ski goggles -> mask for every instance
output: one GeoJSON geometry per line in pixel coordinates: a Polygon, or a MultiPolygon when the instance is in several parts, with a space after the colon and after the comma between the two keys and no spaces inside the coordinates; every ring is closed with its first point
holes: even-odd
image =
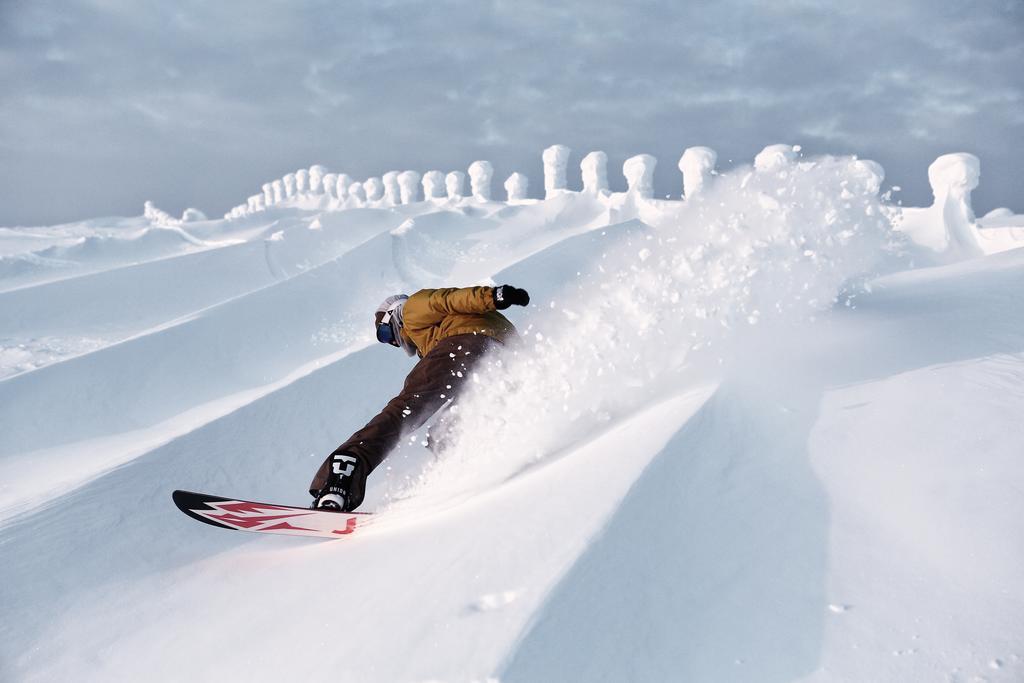
{"type": "Polygon", "coordinates": [[[376,337],[379,342],[396,346],[399,346],[394,328],[392,327],[391,322],[394,312],[390,310],[385,312],[376,328],[376,337]]]}

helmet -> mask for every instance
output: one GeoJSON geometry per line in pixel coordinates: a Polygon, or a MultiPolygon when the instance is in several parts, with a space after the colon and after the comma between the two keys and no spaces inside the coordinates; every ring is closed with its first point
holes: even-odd
{"type": "Polygon", "coordinates": [[[387,297],[375,311],[374,325],[376,333],[376,337],[379,342],[388,344],[398,347],[402,347],[400,331],[402,320],[401,309],[408,297],[404,293],[387,297]]]}

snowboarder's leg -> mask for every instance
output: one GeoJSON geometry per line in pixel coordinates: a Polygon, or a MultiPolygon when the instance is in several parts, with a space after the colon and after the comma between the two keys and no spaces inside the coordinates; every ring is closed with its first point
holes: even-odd
{"type": "Polygon", "coordinates": [[[365,478],[381,462],[403,437],[419,428],[438,410],[457,395],[468,378],[471,370],[497,342],[487,336],[470,334],[452,337],[441,342],[416,365],[408,376],[400,394],[394,398],[369,422],[335,450],[320,467],[310,485],[310,493],[315,496],[330,486],[339,476],[358,477],[360,481],[345,482],[346,491],[351,490],[347,508],[352,509],[361,502],[365,478]]]}

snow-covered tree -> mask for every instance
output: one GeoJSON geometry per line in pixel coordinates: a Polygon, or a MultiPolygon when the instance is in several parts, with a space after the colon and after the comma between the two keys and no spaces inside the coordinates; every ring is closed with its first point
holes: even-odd
{"type": "Polygon", "coordinates": [[[928,167],[928,176],[934,199],[932,210],[945,224],[950,247],[964,257],[977,256],[983,253],[978,243],[976,221],[971,202],[971,192],[979,185],[980,171],[980,161],[976,156],[966,153],[954,153],[940,156],[928,167]]]}
{"type": "Polygon", "coordinates": [[[285,175],[282,179],[284,186],[285,198],[292,198],[295,196],[296,182],[296,177],[294,173],[290,173],[285,175]]]}
{"type": "Polygon", "coordinates": [[[144,217],[157,225],[164,227],[177,227],[181,225],[181,221],[173,217],[165,211],[155,206],[152,202],[148,200],[144,202],[144,217]]]}
{"type": "Polygon", "coordinates": [[[323,194],[322,183],[322,179],[327,170],[326,168],[320,165],[312,165],[309,170],[309,192],[313,194],[323,194]]]}
{"type": "Polygon", "coordinates": [[[280,179],[272,181],[273,197],[275,205],[281,203],[284,198],[284,189],[282,181],[280,179]]]}
{"type": "Polygon", "coordinates": [[[440,171],[436,170],[432,170],[425,173],[422,182],[425,200],[442,199],[445,195],[445,175],[440,171]]]}
{"type": "Polygon", "coordinates": [[[365,204],[366,198],[364,188],[360,182],[353,182],[348,187],[348,193],[347,191],[348,199],[356,206],[361,206],[365,204]]]}
{"type": "Polygon", "coordinates": [[[452,171],[445,176],[445,184],[447,195],[449,199],[462,199],[465,195],[465,181],[466,175],[461,171],[452,171]]]}
{"type": "Polygon", "coordinates": [[[262,188],[264,199],[264,205],[268,207],[273,205],[274,201],[274,197],[273,188],[271,183],[263,183],[262,188]]]}
{"type": "Polygon", "coordinates": [[[383,174],[382,179],[384,187],[384,203],[393,206],[400,204],[400,188],[398,180],[399,172],[395,171],[388,171],[383,174]]]}
{"type": "Polygon", "coordinates": [[[711,180],[717,159],[717,153],[711,148],[699,146],[686,148],[678,163],[678,167],[683,175],[683,196],[688,199],[696,195],[710,185],[711,180]]]}
{"type": "Polygon", "coordinates": [[[607,156],[605,152],[601,151],[593,151],[586,155],[580,163],[583,185],[583,192],[589,194],[596,194],[608,190],[608,184],[606,166],[607,168],[607,156]]]}
{"type": "Polygon", "coordinates": [[[377,202],[382,199],[384,191],[384,186],[382,180],[377,177],[372,177],[365,180],[362,184],[365,195],[368,202],[377,202]]]}
{"type": "Polygon", "coordinates": [[[653,198],[653,183],[654,173],[657,161],[654,156],[647,154],[640,154],[627,159],[623,166],[623,173],[627,182],[628,192],[643,198],[653,198]]]}
{"type": "Polygon", "coordinates": [[[789,164],[796,159],[796,151],[792,145],[784,144],[773,144],[766,147],[756,155],[754,162],[755,169],[759,171],[765,171],[789,164]]]}
{"type": "Polygon", "coordinates": [[[337,198],[336,191],[337,174],[333,173],[326,173],[322,180],[322,184],[325,194],[332,200],[337,198]]]}
{"type": "Polygon", "coordinates": [[[298,194],[304,194],[308,191],[309,177],[309,172],[305,169],[300,169],[296,171],[296,190],[298,194]]]}
{"type": "Polygon", "coordinates": [[[401,204],[409,204],[418,200],[418,196],[421,177],[419,173],[410,169],[399,174],[398,181],[400,188],[401,204]]]}
{"type": "Polygon", "coordinates": [[[491,201],[491,186],[493,174],[493,166],[489,161],[483,160],[479,160],[473,162],[468,169],[472,196],[479,201],[491,201]]]}
{"type": "Polygon", "coordinates": [[[515,172],[508,177],[504,184],[508,201],[517,201],[526,199],[528,190],[528,177],[521,173],[515,172]]]}
{"type": "Polygon", "coordinates": [[[566,171],[571,150],[566,145],[556,144],[545,149],[542,154],[544,173],[545,192],[547,198],[567,189],[566,171]]]}
{"type": "Polygon", "coordinates": [[[337,177],[335,194],[339,202],[343,202],[347,199],[349,188],[353,181],[351,177],[344,173],[339,173],[337,177]]]}

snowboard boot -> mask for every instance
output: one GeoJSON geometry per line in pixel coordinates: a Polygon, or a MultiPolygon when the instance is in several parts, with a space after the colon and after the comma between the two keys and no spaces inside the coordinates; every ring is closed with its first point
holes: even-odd
{"type": "Polygon", "coordinates": [[[346,512],[356,509],[363,501],[365,490],[365,484],[368,473],[367,469],[363,462],[355,456],[345,453],[334,453],[331,459],[331,472],[327,484],[317,493],[313,506],[315,508],[329,511],[346,512]]]}

